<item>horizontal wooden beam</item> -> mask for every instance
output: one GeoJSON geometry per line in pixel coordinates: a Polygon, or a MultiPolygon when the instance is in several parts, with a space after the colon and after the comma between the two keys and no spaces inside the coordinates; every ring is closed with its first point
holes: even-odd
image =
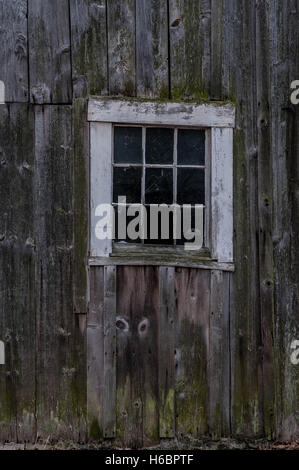
{"type": "Polygon", "coordinates": [[[168,102],[146,101],[130,99],[115,99],[108,97],[89,99],[88,114],[88,120],[91,121],[115,123],[164,125],[178,126],[205,127],[234,127],[235,123],[235,109],[232,104],[222,103],[206,103],[202,104],[179,102],[168,102]]]}
{"type": "Polygon", "coordinates": [[[160,256],[155,257],[151,256],[135,257],[130,256],[126,257],[120,256],[112,256],[108,257],[89,257],[89,266],[113,266],[117,265],[122,266],[154,266],[185,267],[201,269],[216,270],[234,272],[235,268],[234,263],[226,262],[220,262],[209,260],[187,260],[183,258],[181,259],[164,259],[160,256]]]}

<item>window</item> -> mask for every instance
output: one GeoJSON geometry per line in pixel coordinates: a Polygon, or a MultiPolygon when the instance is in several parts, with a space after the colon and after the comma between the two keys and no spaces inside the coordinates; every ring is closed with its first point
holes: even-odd
{"type": "MultiPolygon", "coordinates": [[[[91,226],[90,249],[91,263],[125,252],[130,256],[159,253],[166,250],[170,257],[174,254],[185,256],[183,246],[186,241],[182,230],[183,237],[179,239],[175,236],[174,221],[182,226],[183,214],[174,219],[172,214],[169,237],[165,240],[161,228],[161,216],[158,220],[158,236],[154,239],[150,236],[152,223],[146,210],[142,220],[146,220],[147,236],[130,239],[120,230],[121,238],[118,229],[121,210],[125,210],[130,205],[142,205],[147,209],[154,205],[180,206],[189,205],[193,228],[197,206],[202,206],[204,223],[203,248],[192,254],[195,258],[205,257],[214,262],[224,262],[231,263],[233,259],[233,207],[232,192],[234,108],[230,105],[182,103],[158,103],[147,101],[121,100],[103,98],[90,100],[88,114],[90,125],[91,153],[90,178],[91,184],[91,226]],[[115,239],[98,239],[96,228],[102,216],[97,209],[101,205],[108,205],[114,208],[116,227],[115,239]]],[[[134,214],[127,217],[127,223],[134,219],[134,214]]]]}
{"type": "MultiPolygon", "coordinates": [[[[115,239],[120,242],[137,243],[148,245],[162,245],[179,246],[188,241],[184,237],[184,229],[180,226],[179,237],[175,237],[173,232],[174,226],[172,212],[164,214],[170,224],[164,238],[161,228],[161,211],[158,215],[158,229],[155,238],[151,235],[154,231],[151,226],[150,206],[164,204],[172,206],[176,204],[180,206],[190,205],[191,230],[195,230],[193,213],[195,204],[205,205],[206,193],[209,189],[209,176],[205,163],[206,130],[202,129],[188,129],[188,128],[115,125],[113,131],[113,203],[115,207],[116,223],[116,234],[115,239]],[[118,236],[119,231],[117,224],[118,205],[119,197],[126,197],[126,204],[143,204],[147,212],[147,232],[145,237],[132,240],[124,236],[121,240],[118,236]]],[[[183,215],[179,213],[181,225],[183,225],[183,215]]],[[[203,242],[208,246],[207,233],[203,242]]]]}

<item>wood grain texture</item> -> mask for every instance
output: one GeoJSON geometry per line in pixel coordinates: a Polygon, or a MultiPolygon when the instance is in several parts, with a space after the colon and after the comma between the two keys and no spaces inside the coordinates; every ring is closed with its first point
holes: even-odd
{"type": "Polygon", "coordinates": [[[72,125],[73,167],[73,183],[74,187],[73,198],[74,224],[73,225],[73,307],[74,313],[87,313],[88,303],[88,274],[87,257],[89,244],[88,240],[89,234],[89,126],[86,120],[86,103],[84,99],[76,99],[73,104],[72,125]]]}
{"type": "Polygon", "coordinates": [[[104,438],[110,438],[115,437],[116,425],[116,267],[112,266],[104,267],[104,372],[104,391],[103,422],[104,438]]]}
{"type": "Polygon", "coordinates": [[[209,352],[208,363],[209,401],[208,418],[209,434],[215,438],[226,436],[230,436],[230,416],[231,386],[230,341],[230,279],[229,274],[218,271],[212,271],[210,288],[211,292],[209,328],[209,352]]]}
{"type": "Polygon", "coordinates": [[[138,0],[136,3],[136,70],[137,96],[146,97],[153,97],[168,98],[169,94],[168,37],[168,23],[167,0],[138,0]]]}
{"type": "Polygon", "coordinates": [[[30,102],[40,104],[71,103],[72,99],[70,40],[69,9],[69,5],[68,0],[29,0],[28,5],[28,23],[30,51],[29,59],[30,77],[30,102]]]}
{"type": "Polygon", "coordinates": [[[72,252],[73,230],[72,195],[72,160],[71,129],[72,115],[70,106],[36,106],[35,111],[35,221],[35,233],[38,255],[35,271],[37,292],[36,299],[37,308],[36,325],[36,361],[38,372],[36,380],[36,416],[39,436],[46,437],[52,434],[63,438],[79,439],[85,432],[86,393],[85,368],[85,331],[80,332],[78,316],[73,315],[72,296],[72,252]]]}
{"type": "Polygon", "coordinates": [[[88,120],[102,122],[111,123],[109,122],[140,124],[186,126],[228,128],[233,128],[235,123],[235,108],[230,104],[222,103],[220,106],[211,102],[206,104],[193,102],[188,103],[171,101],[172,102],[157,102],[134,100],[123,100],[104,98],[99,99],[91,99],[88,108],[88,120]]]}
{"type": "Polygon", "coordinates": [[[152,267],[128,267],[117,268],[117,434],[122,445],[137,448],[159,441],[159,420],[158,353],[159,290],[158,268],[152,267]]]}
{"type": "Polygon", "coordinates": [[[35,265],[34,214],[35,210],[34,197],[34,114],[32,109],[22,104],[11,104],[0,107],[0,250],[0,281],[1,285],[0,318],[0,338],[5,344],[5,365],[0,365],[0,440],[16,441],[35,438],[35,380],[36,376],[35,353],[35,297],[33,293],[35,284],[35,265]]]}
{"type": "Polygon", "coordinates": [[[0,36],[1,40],[0,61],[0,80],[4,82],[5,86],[5,92],[6,102],[28,102],[28,59],[27,20],[27,0],[1,0],[0,5],[0,36]]]}
{"type": "Polygon", "coordinates": [[[111,0],[107,2],[108,34],[108,65],[109,87],[109,95],[135,96],[136,90],[136,63],[135,56],[136,52],[135,43],[136,26],[135,19],[135,0],[123,0],[120,2],[117,0],[111,0]]]}
{"type": "Polygon", "coordinates": [[[225,98],[234,96],[237,104],[236,115],[236,128],[234,132],[234,254],[236,265],[236,270],[230,284],[231,294],[230,298],[231,308],[231,362],[232,376],[231,380],[232,396],[231,412],[232,434],[242,436],[262,436],[263,409],[262,411],[261,384],[262,376],[260,354],[261,348],[258,261],[258,246],[257,181],[258,177],[257,168],[258,157],[256,121],[257,117],[256,100],[256,36],[255,32],[256,18],[256,5],[254,1],[242,2],[224,0],[218,27],[222,31],[221,62],[221,95],[225,98]],[[242,61],[243,70],[236,65],[242,61]]]}
{"type": "Polygon", "coordinates": [[[107,94],[108,86],[107,61],[107,41],[106,18],[106,0],[70,0],[70,7],[71,31],[72,68],[73,88],[74,98],[81,97],[87,97],[90,95],[96,95],[107,94]]]}
{"type": "MultiPolygon", "coordinates": [[[[83,102],[75,102],[72,118],[72,85],[75,97],[86,97],[89,93],[166,98],[167,92],[178,101],[204,98],[232,100],[236,107],[236,127],[234,134],[234,273],[216,272],[202,264],[190,269],[177,266],[175,295],[177,299],[178,329],[174,340],[176,352],[176,435],[227,435],[231,424],[231,436],[245,438],[270,437],[284,439],[298,439],[298,368],[290,362],[290,343],[298,337],[299,286],[298,251],[298,192],[299,108],[290,105],[290,84],[299,75],[298,34],[299,9],[297,1],[233,0],[170,1],[166,19],[164,1],[43,0],[28,0],[28,16],[26,0],[0,0],[1,27],[0,78],[5,84],[7,101],[40,103],[59,104],[43,108],[24,105],[0,105],[0,340],[5,342],[6,364],[0,366],[0,438],[9,440],[45,438],[85,440],[86,436],[86,365],[88,356],[89,435],[97,440],[103,437],[103,321],[104,301],[103,268],[93,267],[92,295],[88,332],[88,355],[85,349],[85,316],[79,314],[86,309],[85,284],[73,269],[78,252],[83,268],[83,237],[79,249],[73,236],[79,213],[84,215],[84,198],[73,206],[74,182],[83,179],[82,129],[78,132],[83,102]],[[211,321],[212,303],[220,314],[211,321]],[[213,350],[216,354],[209,368],[207,360],[213,350]],[[225,386],[225,393],[221,392],[216,376],[225,386]],[[217,415],[211,401],[221,409],[217,415]],[[230,380],[230,398],[226,391],[230,380]],[[167,53],[170,60],[165,71],[167,53]],[[74,162],[71,146],[76,154],[74,162]]],[[[122,315],[134,330],[117,329],[116,391],[116,434],[121,445],[139,446],[158,441],[159,421],[159,335],[159,260],[155,259],[152,266],[118,266],[117,315],[122,315]],[[153,328],[144,339],[139,336],[138,326],[145,313],[153,328]]],[[[170,350],[172,343],[171,331],[164,346],[170,350]]],[[[163,308],[174,300],[172,288],[163,308]]]]}
{"type": "Polygon", "coordinates": [[[256,24],[257,40],[256,45],[257,57],[257,117],[258,139],[258,189],[259,195],[258,199],[259,219],[259,249],[260,303],[262,350],[263,385],[264,431],[269,440],[274,437],[275,403],[274,380],[274,368],[275,370],[273,343],[274,312],[273,283],[273,252],[272,229],[272,167],[270,133],[270,120],[269,103],[270,99],[269,78],[269,58],[268,54],[269,40],[269,31],[263,26],[269,22],[269,11],[266,2],[261,1],[257,3],[256,18],[256,24]]]}
{"type": "Polygon", "coordinates": [[[211,33],[211,4],[210,0],[193,1],[188,2],[181,0],[169,0],[169,7],[170,54],[171,92],[172,98],[184,98],[191,99],[201,98],[209,96],[210,77],[211,33]]]}
{"type": "Polygon", "coordinates": [[[88,431],[89,439],[96,441],[104,437],[103,426],[104,396],[104,302],[104,268],[100,267],[90,269],[90,301],[87,324],[87,411],[88,431]]]}
{"type": "Polygon", "coordinates": [[[159,419],[159,434],[160,438],[170,438],[175,436],[175,388],[174,365],[175,335],[176,310],[175,285],[175,268],[171,267],[159,267],[159,274],[160,305],[159,318],[159,390],[160,394],[159,419]]]}
{"type": "Polygon", "coordinates": [[[209,336],[210,283],[210,272],[191,269],[176,268],[175,281],[177,304],[177,317],[175,347],[175,374],[176,388],[175,392],[176,408],[176,433],[178,437],[186,436],[199,437],[207,434],[208,378],[209,336]]]}
{"type": "Polygon", "coordinates": [[[280,2],[274,1],[269,4],[269,22],[273,25],[269,32],[269,49],[271,61],[269,65],[271,89],[271,114],[276,117],[271,119],[272,189],[273,204],[272,209],[273,230],[274,300],[275,356],[277,401],[276,406],[276,421],[280,439],[293,439],[297,432],[298,420],[295,413],[298,408],[298,396],[299,372],[298,367],[294,366],[289,359],[290,353],[290,344],[299,336],[298,329],[298,287],[299,281],[298,268],[298,237],[294,235],[298,230],[298,197],[298,139],[298,106],[293,107],[289,105],[289,88],[294,76],[298,76],[299,70],[299,59],[295,52],[298,48],[298,37],[295,32],[299,16],[299,10],[296,2],[290,2],[290,10],[286,9],[281,10],[280,2]]]}

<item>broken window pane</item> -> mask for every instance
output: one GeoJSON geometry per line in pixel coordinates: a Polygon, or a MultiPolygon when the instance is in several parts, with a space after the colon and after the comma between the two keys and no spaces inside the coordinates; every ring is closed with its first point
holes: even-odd
{"type": "Polygon", "coordinates": [[[161,203],[169,204],[173,203],[173,169],[157,168],[146,168],[145,185],[145,202],[148,204],[163,204],[161,203]]]}

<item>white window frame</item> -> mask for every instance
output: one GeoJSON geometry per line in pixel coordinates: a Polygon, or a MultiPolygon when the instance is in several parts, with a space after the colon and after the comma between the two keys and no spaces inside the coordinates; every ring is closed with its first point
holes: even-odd
{"type": "Polygon", "coordinates": [[[235,109],[233,105],[229,104],[210,103],[202,104],[175,102],[158,102],[105,98],[89,99],[88,112],[88,119],[90,123],[90,264],[100,264],[105,258],[109,258],[112,254],[112,240],[98,240],[95,235],[95,227],[98,219],[95,215],[95,209],[100,204],[112,204],[113,140],[113,126],[116,124],[202,128],[208,129],[210,135],[209,150],[207,156],[210,174],[210,201],[206,202],[210,204],[209,219],[211,261],[221,263],[233,263],[233,130],[235,123],[235,109]]]}

